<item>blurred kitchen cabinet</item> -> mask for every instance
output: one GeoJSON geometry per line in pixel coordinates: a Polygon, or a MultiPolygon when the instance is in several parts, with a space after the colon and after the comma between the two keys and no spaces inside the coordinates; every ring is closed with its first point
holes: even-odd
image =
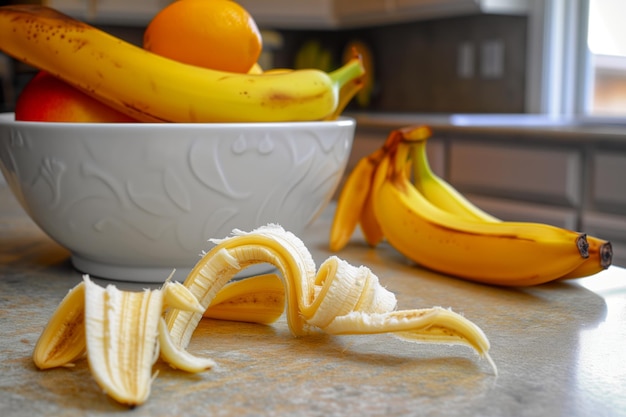
{"type": "Polygon", "coordinates": [[[105,24],[130,24],[145,25],[163,8],[171,2],[171,0],[143,0],[134,2],[125,0],[96,0],[96,11],[95,18],[98,23],[105,24]]]}
{"type": "MultiPolygon", "coordinates": [[[[371,26],[435,18],[484,13],[513,14],[527,14],[529,0],[346,0],[238,0],[254,17],[257,24],[262,28],[279,29],[336,29],[371,26]]],[[[99,24],[134,25],[146,25],[155,14],[173,0],[143,0],[134,2],[125,0],[43,0],[44,4],[85,21],[99,24]]]]}
{"type": "Polygon", "coordinates": [[[593,170],[591,191],[592,201],[592,206],[595,210],[607,212],[612,212],[626,214],[626,183],[624,180],[626,177],[626,152],[619,152],[619,150],[599,149],[593,154],[592,163],[593,170]]]}
{"type": "Polygon", "coordinates": [[[441,17],[447,17],[481,13],[524,14],[529,10],[529,0],[366,0],[238,0],[254,17],[259,26],[276,29],[333,29],[381,25],[441,17]]]}
{"type": "Polygon", "coordinates": [[[578,210],[582,202],[582,186],[583,156],[581,151],[575,148],[544,146],[531,146],[527,144],[503,143],[460,139],[449,141],[447,179],[479,206],[500,218],[510,220],[542,222],[577,230],[578,224],[578,210]]]}
{"type": "Polygon", "coordinates": [[[462,141],[455,141],[451,144],[450,157],[449,180],[468,191],[507,198],[513,198],[528,202],[545,203],[569,207],[575,207],[581,204],[581,191],[582,153],[575,149],[544,147],[532,147],[520,145],[462,141]]]}
{"type": "Polygon", "coordinates": [[[124,0],[47,0],[42,3],[77,18],[91,23],[136,26],[145,26],[152,18],[156,13],[173,0],[143,0],[135,2],[124,0]]]}
{"type": "Polygon", "coordinates": [[[69,15],[82,18],[88,16],[91,6],[92,2],[88,0],[46,0],[41,3],[50,7],[69,15]]]}
{"type": "Polygon", "coordinates": [[[604,148],[600,146],[593,153],[590,162],[590,168],[589,199],[586,210],[582,213],[582,226],[585,231],[591,234],[602,237],[612,242],[616,264],[626,265],[626,181],[626,149],[620,149],[604,148]]]}

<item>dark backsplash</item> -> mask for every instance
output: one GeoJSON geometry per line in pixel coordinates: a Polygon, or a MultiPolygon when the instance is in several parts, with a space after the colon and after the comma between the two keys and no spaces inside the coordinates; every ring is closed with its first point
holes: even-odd
{"type": "Polygon", "coordinates": [[[424,21],[354,30],[332,31],[283,31],[284,48],[275,55],[276,66],[289,67],[293,65],[293,57],[300,46],[309,39],[316,39],[333,53],[337,64],[339,64],[344,46],[350,39],[361,39],[369,44],[375,57],[376,83],[374,98],[368,110],[391,112],[466,112],[511,113],[524,112],[525,100],[527,19],[521,16],[477,15],[424,21]],[[502,58],[496,65],[496,75],[492,73],[493,67],[483,69],[483,48],[495,45],[502,58]],[[459,72],[459,54],[463,45],[469,48],[470,60],[466,62],[463,72],[459,72]]]}

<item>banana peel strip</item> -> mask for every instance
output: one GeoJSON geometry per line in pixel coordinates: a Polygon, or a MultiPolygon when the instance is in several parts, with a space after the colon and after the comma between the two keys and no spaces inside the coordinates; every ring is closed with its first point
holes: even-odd
{"type": "Polygon", "coordinates": [[[215,363],[210,359],[193,356],[172,343],[163,318],[164,307],[173,306],[197,312],[205,311],[183,284],[168,281],[159,289],[136,292],[122,291],[112,285],[103,288],[92,281],[88,275],[84,275],[83,280],[68,292],[55,311],[36,344],[33,355],[33,361],[40,370],[64,366],[68,367],[86,354],[91,372],[96,382],[104,392],[120,403],[133,407],[144,403],[148,398],[153,378],[152,368],[160,353],[162,358],[173,367],[190,372],[200,372],[211,368],[215,363]]]}
{"type": "MultiPolygon", "coordinates": [[[[321,264],[317,272],[311,255],[301,240],[278,225],[270,224],[249,232],[234,230],[230,237],[212,240],[216,245],[212,250],[205,254],[183,283],[198,300],[204,308],[208,308],[218,292],[238,272],[254,263],[270,263],[278,269],[283,279],[287,301],[286,316],[290,331],[296,336],[306,335],[315,327],[330,334],[361,334],[392,333],[404,340],[428,343],[461,344],[468,346],[487,359],[497,375],[497,369],[488,352],[490,347],[489,341],[481,329],[474,323],[451,310],[438,307],[426,309],[396,311],[396,296],[381,286],[378,277],[365,266],[355,267],[335,256],[331,256],[321,264]]],[[[182,349],[186,348],[203,314],[173,308],[166,313],[166,320],[172,341],[182,349]]]]}
{"type": "Polygon", "coordinates": [[[95,381],[114,400],[132,407],[142,404],[147,400],[153,378],[152,368],[159,355],[171,367],[189,372],[202,372],[215,366],[214,360],[193,355],[186,350],[195,329],[203,316],[246,320],[261,323],[274,322],[286,310],[287,321],[291,332],[296,336],[306,335],[316,328],[333,335],[391,333],[405,341],[467,345],[488,360],[496,375],[498,370],[489,355],[489,341],[479,327],[461,315],[440,307],[412,310],[396,310],[396,296],[381,286],[377,276],[364,266],[355,267],[333,255],[323,262],[317,272],[311,255],[301,240],[278,225],[267,225],[250,232],[235,230],[230,237],[213,241],[217,246],[205,254],[183,283],[167,281],[160,289],[137,292],[122,291],[111,285],[104,288],[91,281],[88,275],[64,297],[38,340],[33,355],[34,364],[41,369],[72,365],[74,361],[86,355],[95,381]],[[229,282],[233,276],[246,267],[258,263],[271,263],[281,272],[282,282],[273,274],[248,278],[241,281],[229,282]]]}

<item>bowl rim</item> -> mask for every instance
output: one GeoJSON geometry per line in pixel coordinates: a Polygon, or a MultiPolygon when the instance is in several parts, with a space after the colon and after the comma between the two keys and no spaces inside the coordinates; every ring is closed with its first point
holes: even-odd
{"type": "Polygon", "coordinates": [[[104,123],[96,122],[50,122],[28,121],[16,121],[14,112],[0,112],[0,126],[30,127],[52,129],[66,129],[70,127],[79,128],[89,127],[92,128],[96,127],[102,129],[123,129],[127,128],[134,129],[159,127],[161,129],[174,129],[182,127],[197,127],[217,129],[240,128],[284,128],[288,126],[299,128],[326,126],[348,127],[356,125],[356,119],[352,117],[343,115],[334,120],[302,121],[270,122],[257,122],[227,123],[223,122],[207,123],[164,123],[140,122],[136,123],[130,122],[108,122],[104,123]]]}

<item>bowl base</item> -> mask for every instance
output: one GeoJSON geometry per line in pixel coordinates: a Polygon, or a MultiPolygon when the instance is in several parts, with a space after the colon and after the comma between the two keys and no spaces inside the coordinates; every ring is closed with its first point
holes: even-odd
{"type": "MultiPolygon", "coordinates": [[[[97,278],[116,281],[140,283],[163,283],[172,273],[176,269],[172,279],[183,282],[193,268],[186,268],[146,267],[138,267],[107,264],[85,258],[72,253],[71,259],[72,265],[81,272],[97,278]]],[[[237,274],[233,279],[238,279],[277,271],[273,265],[264,263],[250,266],[237,274]]]]}

